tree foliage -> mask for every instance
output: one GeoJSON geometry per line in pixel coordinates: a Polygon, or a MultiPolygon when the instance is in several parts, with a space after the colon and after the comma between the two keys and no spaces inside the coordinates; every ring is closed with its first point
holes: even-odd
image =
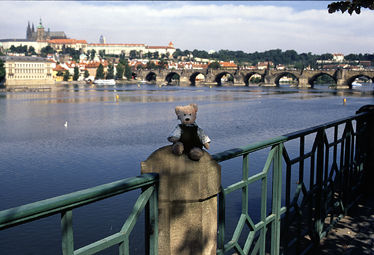
{"type": "Polygon", "coordinates": [[[219,69],[221,67],[219,63],[215,61],[215,62],[210,63],[208,67],[212,69],[219,69]]]}
{"type": "Polygon", "coordinates": [[[114,79],[114,67],[111,63],[110,65],[109,63],[107,72],[106,77],[106,79],[114,79]]]}
{"type": "Polygon", "coordinates": [[[0,81],[1,83],[4,79],[6,75],[6,71],[4,66],[4,62],[0,59],[0,81]]]}
{"type": "Polygon", "coordinates": [[[76,65],[74,68],[74,72],[73,79],[75,81],[77,81],[79,77],[79,69],[76,65]]]}
{"type": "Polygon", "coordinates": [[[124,70],[124,65],[120,63],[118,63],[116,69],[116,79],[121,79],[123,78],[124,70]]]}
{"type": "Polygon", "coordinates": [[[350,15],[352,15],[354,11],[357,15],[361,13],[361,8],[367,8],[371,10],[374,10],[374,0],[346,0],[344,1],[340,1],[332,2],[332,3],[328,5],[328,11],[329,13],[333,13],[339,11],[343,13],[347,11],[350,15]]]}
{"type": "Polygon", "coordinates": [[[89,73],[88,70],[85,70],[84,74],[84,78],[88,78],[89,77],[89,73]]]}
{"type": "Polygon", "coordinates": [[[48,45],[48,46],[42,48],[41,51],[41,55],[44,57],[48,55],[49,54],[54,54],[55,52],[55,51],[52,47],[48,45]]]}
{"type": "Polygon", "coordinates": [[[63,80],[64,81],[68,81],[70,77],[70,74],[68,70],[64,73],[63,80]]]}
{"type": "Polygon", "coordinates": [[[97,69],[96,71],[96,75],[95,79],[104,79],[104,68],[102,64],[100,64],[97,69]]]}

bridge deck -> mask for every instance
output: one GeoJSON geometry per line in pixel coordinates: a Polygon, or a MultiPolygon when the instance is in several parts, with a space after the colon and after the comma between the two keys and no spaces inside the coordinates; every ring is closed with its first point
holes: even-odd
{"type": "Polygon", "coordinates": [[[322,240],[320,247],[309,254],[312,255],[328,255],[344,255],[367,254],[374,255],[374,195],[371,195],[361,198],[356,205],[352,207],[347,216],[340,220],[336,226],[331,230],[326,238],[322,240]]]}

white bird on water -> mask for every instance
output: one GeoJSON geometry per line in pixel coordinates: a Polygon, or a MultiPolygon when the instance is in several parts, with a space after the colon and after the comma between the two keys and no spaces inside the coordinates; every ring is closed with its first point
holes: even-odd
{"type": "Polygon", "coordinates": [[[65,127],[66,129],[68,125],[68,124],[67,120],[64,125],[65,127]]]}

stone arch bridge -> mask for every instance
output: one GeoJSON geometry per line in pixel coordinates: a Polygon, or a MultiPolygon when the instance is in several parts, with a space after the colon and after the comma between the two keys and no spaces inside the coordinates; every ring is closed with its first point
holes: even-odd
{"type": "Polygon", "coordinates": [[[337,88],[351,88],[354,80],[359,77],[366,77],[369,79],[374,80],[374,71],[366,70],[358,70],[360,71],[344,69],[314,70],[275,70],[271,69],[233,70],[225,70],[221,69],[217,70],[209,69],[186,69],[182,70],[139,70],[133,71],[133,75],[136,79],[166,85],[194,86],[199,85],[210,85],[219,86],[224,85],[245,86],[249,86],[249,80],[255,75],[261,79],[259,86],[279,86],[280,79],[285,76],[292,76],[297,83],[297,87],[313,87],[316,79],[322,75],[328,75],[336,82],[337,88]]]}

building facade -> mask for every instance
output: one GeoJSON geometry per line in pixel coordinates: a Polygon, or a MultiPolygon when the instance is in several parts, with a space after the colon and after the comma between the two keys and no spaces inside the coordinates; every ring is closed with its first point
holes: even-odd
{"type": "Polygon", "coordinates": [[[5,84],[6,88],[15,88],[19,87],[26,88],[50,88],[55,83],[52,76],[53,72],[52,62],[47,60],[43,58],[35,57],[6,56],[2,56],[1,58],[5,63],[4,65],[6,73],[5,80],[5,84]]]}

